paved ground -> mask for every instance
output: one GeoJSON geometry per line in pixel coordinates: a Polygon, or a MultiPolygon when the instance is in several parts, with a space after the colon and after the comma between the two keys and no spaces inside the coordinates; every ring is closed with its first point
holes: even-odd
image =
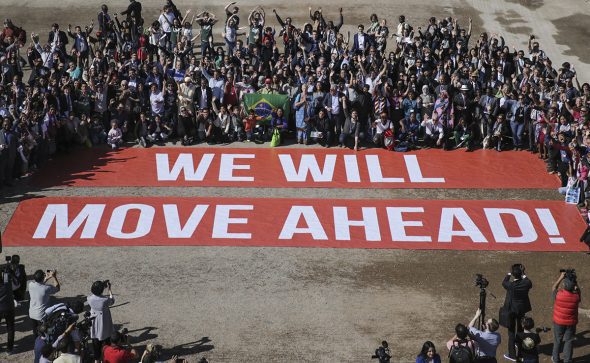
{"type": "MultiPolygon", "coordinates": [[[[31,274],[36,268],[56,268],[64,285],[57,299],[88,294],[92,280],[111,279],[117,301],[113,313],[115,321],[131,330],[132,341],[140,346],[155,341],[194,361],[204,355],[214,362],[335,362],[368,362],[372,353],[382,339],[390,341],[396,362],[412,362],[425,340],[432,340],[441,350],[457,322],[468,322],[478,303],[478,290],[473,284],[475,272],[483,273],[491,282],[488,311],[495,316],[504,296],[500,283],[509,266],[516,262],[524,263],[535,286],[531,293],[535,319],[538,326],[551,325],[550,287],[562,267],[576,267],[583,290],[590,272],[587,255],[566,253],[527,253],[277,248],[185,247],[136,247],[126,248],[6,248],[8,254],[19,253],[31,274]]],[[[483,29],[504,34],[509,44],[524,46],[529,33],[536,34],[557,64],[568,59],[582,75],[590,76],[590,51],[585,47],[590,5],[583,0],[567,0],[556,2],[533,0],[488,1],[444,0],[434,3],[422,1],[410,2],[377,0],[363,5],[347,0],[324,8],[329,18],[340,5],[357,15],[346,15],[347,30],[360,22],[367,23],[369,13],[387,14],[392,26],[401,12],[412,21],[424,21],[431,15],[473,17],[476,33],[483,29]]],[[[429,199],[561,199],[556,192],[548,190],[417,190],[265,189],[213,188],[55,188],[38,190],[25,184],[1,193],[0,228],[4,229],[19,200],[30,197],[74,195],[176,196],[273,197],[429,199]]],[[[0,13],[31,31],[46,33],[52,22],[79,24],[80,20],[94,18],[99,5],[66,0],[55,2],[5,0],[0,5],[0,13]]],[[[590,308],[583,302],[576,344],[576,362],[590,362],[590,308]]],[[[31,338],[21,309],[17,322],[17,355],[9,358],[0,355],[0,361],[31,361],[31,338]]],[[[275,6],[282,15],[289,12],[285,3],[265,0],[263,4],[268,10],[275,6]]],[[[550,333],[543,335],[542,361],[549,361],[550,333]]],[[[142,2],[147,12],[155,14],[162,1],[147,0],[142,2]]],[[[296,23],[302,22],[308,3],[297,3],[296,23]]],[[[107,2],[110,8],[120,11],[126,2],[107,2]]],[[[239,2],[245,10],[261,1],[239,2]]],[[[201,9],[206,2],[190,2],[193,9],[201,9]]],[[[5,342],[4,327],[0,327],[0,341],[5,342]]],[[[189,1],[178,1],[178,7],[186,8],[189,1]]],[[[221,15],[221,3],[212,8],[221,15]]]]}

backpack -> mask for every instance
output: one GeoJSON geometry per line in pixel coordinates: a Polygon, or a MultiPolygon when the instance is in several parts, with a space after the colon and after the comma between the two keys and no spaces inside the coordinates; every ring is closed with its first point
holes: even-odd
{"type": "Polygon", "coordinates": [[[454,340],[449,355],[449,363],[474,363],[474,355],[472,350],[469,346],[467,341],[454,340]]]}
{"type": "Polygon", "coordinates": [[[384,146],[387,150],[392,151],[394,148],[394,141],[395,141],[393,133],[391,129],[389,129],[385,131],[383,135],[383,142],[384,146]]]}

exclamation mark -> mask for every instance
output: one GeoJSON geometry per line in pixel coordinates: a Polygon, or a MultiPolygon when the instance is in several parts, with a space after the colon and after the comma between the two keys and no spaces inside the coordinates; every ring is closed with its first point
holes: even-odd
{"type": "Polygon", "coordinates": [[[550,210],[545,208],[538,208],[540,209],[535,209],[538,216],[543,226],[547,232],[549,236],[549,241],[554,244],[565,244],[564,238],[560,236],[560,233],[554,218],[550,210]]]}

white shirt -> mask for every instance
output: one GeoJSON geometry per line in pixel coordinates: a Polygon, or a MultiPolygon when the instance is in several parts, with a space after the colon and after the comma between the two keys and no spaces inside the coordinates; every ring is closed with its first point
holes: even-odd
{"type": "Polygon", "coordinates": [[[167,13],[161,14],[158,19],[159,22],[161,26],[161,29],[166,33],[170,33],[172,29],[170,24],[173,24],[175,17],[173,12],[169,12],[167,13]]]}
{"type": "Polygon", "coordinates": [[[159,115],[161,115],[164,111],[164,101],[163,92],[159,92],[155,93],[151,93],[150,97],[150,101],[152,113],[159,115]]]}

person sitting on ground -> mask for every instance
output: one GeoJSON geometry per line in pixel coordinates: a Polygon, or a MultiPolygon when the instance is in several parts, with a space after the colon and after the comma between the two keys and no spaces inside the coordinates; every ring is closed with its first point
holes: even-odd
{"type": "Polygon", "coordinates": [[[117,121],[113,120],[111,123],[111,128],[108,133],[107,136],[107,144],[109,144],[110,145],[112,149],[117,149],[123,142],[123,135],[121,130],[117,125],[117,121]]]}

